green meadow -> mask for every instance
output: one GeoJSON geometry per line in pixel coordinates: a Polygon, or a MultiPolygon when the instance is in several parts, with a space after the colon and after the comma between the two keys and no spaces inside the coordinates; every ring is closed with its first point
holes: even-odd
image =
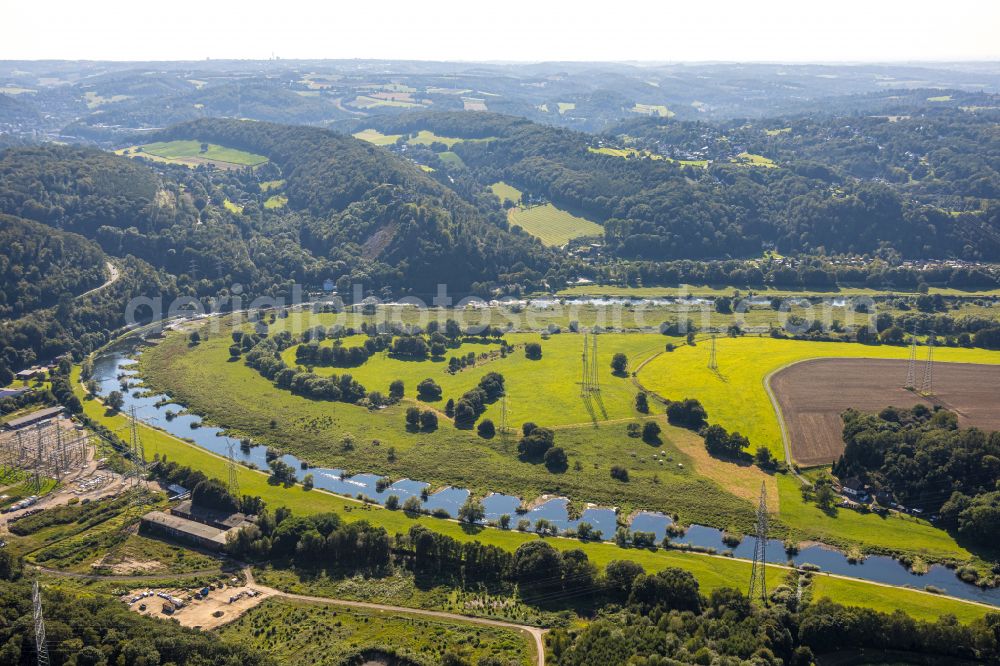
{"type": "Polygon", "coordinates": [[[509,201],[516,205],[520,205],[522,194],[520,190],[502,181],[490,185],[491,190],[502,202],[509,201]]]}
{"type": "Polygon", "coordinates": [[[366,141],[375,145],[385,146],[394,144],[402,135],[387,135],[373,129],[366,129],[352,134],[356,138],[366,141]]]}
{"type": "Polygon", "coordinates": [[[269,209],[278,209],[287,205],[288,199],[286,195],[276,194],[278,195],[273,195],[264,201],[264,208],[269,209]]]}
{"type": "MultiPolygon", "coordinates": [[[[539,538],[532,534],[488,528],[470,528],[453,521],[425,516],[411,517],[400,511],[392,511],[319,491],[306,491],[300,486],[286,487],[269,484],[265,473],[240,467],[237,472],[241,488],[245,494],[260,495],[271,507],[286,506],[299,516],[328,511],[338,512],[347,521],[366,520],[393,533],[406,531],[416,522],[461,541],[474,540],[512,550],[526,541],[539,538]]],[[[599,568],[616,559],[627,559],[637,562],[648,571],[656,571],[671,566],[682,568],[696,576],[703,592],[725,586],[743,587],[750,574],[750,563],[727,558],[680,551],[623,549],[608,543],[585,543],[565,538],[548,538],[549,543],[561,550],[582,548],[599,568]]],[[[987,608],[948,598],[935,598],[933,606],[926,604],[926,595],[908,589],[880,587],[854,580],[839,580],[823,593],[836,600],[868,607],[881,608],[888,604],[921,619],[934,619],[944,613],[954,614],[964,622],[985,616],[987,608]]],[[[148,456],[156,454],[200,470],[210,477],[226,479],[228,462],[223,458],[141,423],[140,432],[148,456]]],[[[85,414],[114,431],[121,431],[127,427],[127,418],[120,414],[109,414],[99,402],[85,398],[77,365],[73,374],[73,387],[84,402],[85,414]]],[[[768,586],[780,585],[786,573],[781,567],[767,566],[768,586]]]]}
{"type": "Polygon", "coordinates": [[[175,140],[176,141],[150,143],[140,146],[142,153],[181,163],[185,163],[193,159],[220,162],[241,166],[257,166],[265,163],[269,160],[264,156],[244,151],[209,143],[205,152],[201,152],[201,142],[194,140],[175,140]]]}
{"type": "Polygon", "coordinates": [[[509,224],[519,226],[528,233],[539,238],[545,245],[558,247],[564,245],[571,239],[586,236],[603,236],[603,227],[595,222],[574,215],[551,204],[551,203],[524,208],[511,209],[508,214],[509,224]]]}
{"type": "Polygon", "coordinates": [[[756,167],[770,168],[774,168],[778,166],[774,161],[766,157],[759,155],[745,152],[740,154],[733,160],[737,163],[756,167]]]}

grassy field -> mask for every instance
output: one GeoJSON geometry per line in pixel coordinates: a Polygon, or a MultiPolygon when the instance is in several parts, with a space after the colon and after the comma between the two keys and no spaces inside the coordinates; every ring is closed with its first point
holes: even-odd
{"type": "Polygon", "coordinates": [[[385,146],[394,144],[403,135],[387,135],[373,129],[366,129],[356,133],[353,136],[358,139],[366,141],[375,145],[385,146]]]}
{"type": "Polygon", "coordinates": [[[557,102],[558,107],[558,111],[561,115],[568,111],[575,110],[577,104],[570,102],[557,102]]]}
{"type": "MultiPolygon", "coordinates": [[[[416,522],[461,541],[475,540],[510,550],[529,540],[538,539],[536,535],[493,529],[471,529],[452,521],[423,516],[411,518],[402,512],[375,507],[319,491],[306,491],[300,486],[286,488],[269,484],[264,473],[240,467],[238,474],[241,489],[245,494],[260,495],[271,507],[286,506],[299,515],[309,515],[326,511],[338,512],[346,521],[365,520],[383,527],[392,534],[405,532],[416,522]]],[[[657,571],[670,566],[682,568],[696,576],[703,592],[725,586],[743,587],[750,574],[750,565],[745,562],[678,551],[622,549],[607,543],[581,543],[573,539],[549,538],[549,543],[562,550],[582,548],[599,568],[616,559],[627,559],[637,562],[648,571],[657,571]]],[[[946,612],[968,619],[982,617],[988,609],[952,599],[937,598],[933,607],[928,609],[924,595],[907,589],[877,587],[863,582],[845,580],[827,594],[832,598],[870,607],[888,604],[921,619],[933,619],[946,612]]],[[[148,456],[155,452],[181,464],[191,466],[214,478],[226,480],[228,472],[226,459],[140,423],[140,433],[148,456]]],[[[109,415],[99,402],[84,399],[84,412],[99,423],[117,432],[127,427],[127,419],[121,414],[109,415]]],[[[770,565],[767,569],[769,586],[780,584],[785,570],[770,565]]],[[[77,365],[73,373],[73,386],[79,397],[85,399],[77,365]]],[[[710,503],[713,498],[707,497],[702,500],[710,503]]]]}
{"type": "Polygon", "coordinates": [[[279,195],[274,195],[265,200],[264,205],[264,209],[278,209],[287,205],[288,199],[285,195],[277,194],[279,195]]]}
{"type": "Polygon", "coordinates": [[[673,111],[669,110],[667,106],[663,105],[653,105],[649,104],[635,103],[631,110],[632,112],[647,115],[653,115],[666,118],[672,117],[675,115],[673,111]]]}
{"type": "Polygon", "coordinates": [[[603,236],[603,226],[560,209],[549,203],[542,205],[537,205],[526,209],[520,208],[509,210],[508,218],[511,225],[518,225],[527,232],[539,238],[547,246],[562,246],[572,239],[583,236],[603,236]]]}
{"type": "Polygon", "coordinates": [[[745,152],[740,154],[733,160],[738,163],[756,167],[773,168],[778,166],[774,161],[766,157],[759,155],[745,152]]]}
{"type": "Polygon", "coordinates": [[[869,607],[880,612],[891,614],[898,609],[901,598],[905,594],[906,612],[915,618],[933,621],[945,614],[953,614],[961,623],[968,623],[982,617],[985,608],[970,604],[954,605],[942,604],[942,599],[935,594],[899,590],[895,588],[879,588],[871,586],[864,590],[851,581],[822,574],[815,574],[812,579],[812,600],[829,598],[845,605],[869,607]]]}
{"type": "Polygon", "coordinates": [[[373,650],[431,666],[442,663],[443,655],[449,651],[456,652],[471,663],[490,656],[527,666],[534,663],[534,647],[529,637],[514,629],[477,625],[456,621],[357,608],[270,599],[219,631],[223,640],[238,642],[268,653],[280,663],[311,663],[334,664],[363,663],[352,660],[366,651],[373,650]]]}
{"type": "MultiPolygon", "coordinates": [[[[408,390],[403,403],[373,412],[354,405],[308,400],[277,388],[241,363],[228,361],[228,339],[217,335],[192,350],[178,334],[142,354],[141,365],[150,383],[192,406],[212,421],[260,442],[300,455],[311,463],[357,472],[376,472],[396,479],[406,477],[431,483],[468,488],[480,495],[493,491],[517,495],[529,501],[547,492],[621,508],[626,514],[637,507],[675,512],[687,522],[706,522],[747,532],[753,528],[751,504],[696,473],[697,466],[675,442],[699,437],[689,432],[667,427],[663,415],[656,417],[665,429],[658,443],[649,444],[627,435],[626,426],[641,416],[632,407],[634,388],[628,379],[611,376],[610,367],[602,368],[603,398],[609,418],[594,425],[575,385],[582,336],[565,334],[542,342],[543,359],[530,362],[519,349],[511,356],[451,376],[440,362],[377,358],[348,371],[368,387],[386,391],[390,381],[400,376],[408,390]],[[412,403],[416,383],[431,375],[445,389],[442,402],[420,406],[441,409],[448,397],[457,398],[489,371],[501,371],[507,382],[509,423],[514,430],[527,421],[556,427],[556,444],[564,448],[569,458],[569,469],[553,474],[541,464],[519,460],[516,451],[517,436],[483,439],[473,430],[458,430],[442,414],[440,428],[431,434],[406,430],[404,412],[412,403]],[[625,464],[631,476],[629,483],[609,483],[611,464],[625,464]],[[339,443],[348,432],[357,444],[346,452],[339,443]],[[652,457],[662,450],[673,459],[669,465],[652,457]]],[[[621,338],[621,350],[642,350],[649,336],[620,334],[607,339],[621,338]]],[[[499,423],[500,404],[491,404],[484,417],[499,423]]]]}
{"type": "Polygon", "coordinates": [[[503,202],[510,201],[516,205],[520,205],[522,194],[520,190],[502,181],[501,181],[490,186],[491,191],[503,202]]]}
{"type": "Polygon", "coordinates": [[[223,204],[224,208],[236,214],[241,214],[243,211],[243,206],[235,203],[228,199],[224,199],[223,204]]]}
{"type": "MultiPolygon", "coordinates": [[[[885,358],[906,359],[910,353],[908,347],[863,345],[846,343],[806,342],[747,336],[740,338],[719,338],[716,343],[718,372],[707,368],[711,345],[706,341],[659,356],[640,371],[638,379],[649,389],[669,399],[698,398],[708,411],[710,421],[742,433],[750,439],[751,447],[766,446],[778,457],[784,457],[779,422],[764,385],[765,377],[776,370],[794,362],[810,358],[885,358]]],[[[1000,364],[1000,353],[974,349],[940,348],[935,351],[935,361],[1000,364]]]]}
{"type": "MultiPolygon", "coordinates": [[[[407,142],[412,145],[421,145],[428,146],[434,143],[443,143],[450,151],[456,144],[468,141],[472,142],[491,141],[492,137],[487,138],[469,139],[441,136],[427,130],[421,130],[413,137],[408,138],[407,142]]],[[[385,146],[394,144],[403,134],[387,135],[373,129],[366,129],[352,135],[356,138],[378,145],[385,146]]]]}
{"type": "Polygon", "coordinates": [[[445,151],[438,154],[439,159],[446,164],[459,167],[464,167],[465,164],[459,155],[451,151],[445,151]]]}
{"type": "Polygon", "coordinates": [[[274,190],[281,189],[285,184],[285,179],[280,179],[276,180],[265,181],[258,184],[262,192],[266,193],[274,190]]]}
{"type": "Polygon", "coordinates": [[[118,154],[129,154],[129,156],[153,156],[169,162],[191,165],[209,162],[238,166],[258,166],[269,161],[265,156],[255,154],[214,144],[208,144],[206,152],[201,152],[201,142],[194,140],[176,140],[176,141],[152,143],[117,151],[118,154]]]}

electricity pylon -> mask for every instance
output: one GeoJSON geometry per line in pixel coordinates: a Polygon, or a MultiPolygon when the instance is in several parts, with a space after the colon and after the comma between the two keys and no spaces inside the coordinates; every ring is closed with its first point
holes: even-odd
{"type": "Polygon", "coordinates": [[[594,393],[600,393],[598,354],[598,335],[595,333],[591,335],[592,341],[592,350],[590,362],[591,379],[590,380],[590,391],[594,393]]]}
{"type": "Polygon", "coordinates": [[[502,442],[505,446],[508,442],[509,431],[508,424],[508,415],[506,389],[501,397],[501,420],[500,429],[502,442]]]}
{"type": "Polygon", "coordinates": [[[933,360],[934,338],[933,331],[928,336],[927,346],[928,350],[927,358],[920,392],[924,395],[933,395],[933,360]]]}
{"type": "Polygon", "coordinates": [[[916,355],[917,347],[917,340],[915,332],[911,337],[910,351],[906,381],[904,388],[908,390],[915,390],[916,355]]]}
{"type": "Polygon", "coordinates": [[[711,336],[710,359],[709,360],[708,367],[710,370],[717,371],[718,369],[716,349],[716,335],[713,333],[711,336]]]}
{"type": "Polygon", "coordinates": [[[235,459],[234,445],[232,440],[227,440],[227,460],[228,482],[227,489],[232,497],[239,501],[240,495],[240,490],[237,466],[235,459]]]}
{"type": "Polygon", "coordinates": [[[756,534],[756,540],[751,575],[748,597],[751,602],[759,597],[763,604],[767,605],[766,578],[766,549],[768,526],[768,517],[766,501],[766,485],[762,482],[760,501],[757,511],[756,534]]]}
{"type": "Polygon", "coordinates": [[[38,666],[48,666],[50,662],[47,647],[45,629],[39,584],[36,579],[33,584],[32,598],[37,660],[38,666]]]}

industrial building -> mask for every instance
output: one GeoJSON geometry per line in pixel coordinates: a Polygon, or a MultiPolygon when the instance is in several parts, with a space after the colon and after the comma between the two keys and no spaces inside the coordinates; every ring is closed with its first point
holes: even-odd
{"type": "Polygon", "coordinates": [[[227,530],[223,530],[212,526],[160,511],[152,511],[141,518],[141,527],[149,532],[158,534],[189,543],[207,550],[218,551],[225,547],[227,530]]]}

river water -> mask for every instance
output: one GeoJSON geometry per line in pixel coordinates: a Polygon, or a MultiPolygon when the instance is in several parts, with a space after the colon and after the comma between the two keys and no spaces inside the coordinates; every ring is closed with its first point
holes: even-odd
{"type": "MultiPolygon", "coordinates": [[[[121,388],[122,380],[129,381],[130,388],[123,392],[125,413],[134,407],[138,419],[213,452],[225,456],[231,445],[237,461],[264,470],[269,469],[265,446],[240,447],[239,442],[223,434],[219,428],[203,425],[200,416],[184,412],[183,406],[170,402],[167,395],[144,396],[135,363],[136,347],[121,345],[95,357],[93,375],[101,397],[121,388]]],[[[811,545],[790,556],[785,551],[783,541],[771,539],[766,546],[766,561],[776,563],[814,564],[823,571],[875,582],[920,589],[931,585],[955,597],[1000,606],[1000,588],[986,589],[962,581],[947,567],[935,565],[924,575],[914,574],[891,557],[870,555],[861,563],[851,563],[840,551],[820,545],[811,545]]],[[[567,511],[569,500],[560,496],[531,502],[532,509],[518,514],[523,502],[519,497],[493,492],[482,500],[487,521],[496,521],[503,515],[509,515],[512,529],[524,518],[533,525],[543,517],[561,532],[575,528],[582,522],[588,523],[607,540],[614,538],[618,518],[615,509],[595,507],[585,509],[577,520],[571,520],[567,511]]],[[[380,476],[367,473],[348,476],[342,469],[308,467],[294,455],[286,454],[278,458],[294,469],[299,480],[307,473],[313,473],[315,487],[349,497],[366,497],[382,505],[390,495],[398,496],[401,505],[408,497],[420,498],[429,483],[407,479],[399,480],[381,491],[377,487],[380,476]]],[[[735,547],[726,546],[721,530],[701,525],[690,525],[683,535],[670,537],[671,543],[688,545],[721,553],[731,552],[735,558],[753,559],[755,539],[746,537],[735,547]]],[[[470,494],[470,490],[447,487],[428,495],[422,506],[429,511],[441,510],[454,518],[470,494]]],[[[654,533],[658,544],[662,541],[672,520],[662,513],[642,511],[632,516],[630,531],[654,533]]]]}

